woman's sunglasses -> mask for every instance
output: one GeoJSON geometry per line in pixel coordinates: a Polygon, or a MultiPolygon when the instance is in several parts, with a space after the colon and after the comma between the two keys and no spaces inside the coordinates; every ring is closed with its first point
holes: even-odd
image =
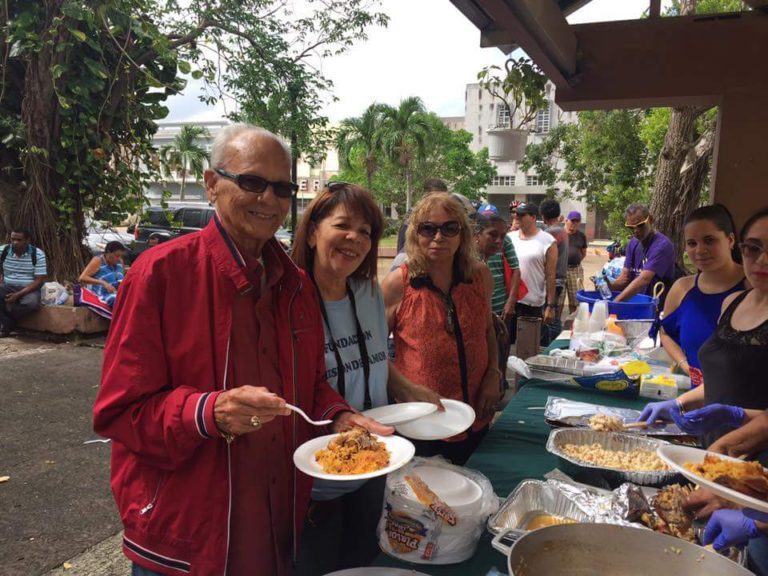
{"type": "Polygon", "coordinates": [[[217,168],[213,170],[221,176],[227,179],[234,181],[242,190],[253,193],[263,193],[270,186],[277,197],[285,199],[291,198],[298,189],[298,185],[292,182],[278,181],[271,181],[254,174],[237,174],[228,172],[222,169],[217,168]]]}
{"type": "Polygon", "coordinates": [[[427,238],[434,238],[438,232],[444,237],[451,238],[456,236],[461,232],[462,226],[458,221],[447,221],[440,225],[430,222],[423,222],[417,225],[416,231],[418,235],[427,238]]]}
{"type": "Polygon", "coordinates": [[[742,255],[744,259],[752,260],[756,260],[764,253],[768,256],[768,248],[763,245],[759,243],[751,242],[743,242],[738,245],[742,255]]]}

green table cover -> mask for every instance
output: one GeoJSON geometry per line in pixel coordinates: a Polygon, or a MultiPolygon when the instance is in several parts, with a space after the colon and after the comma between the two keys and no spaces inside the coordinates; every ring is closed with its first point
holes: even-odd
{"type": "MultiPolygon", "coordinates": [[[[543,409],[549,396],[560,396],[578,401],[640,410],[648,400],[622,398],[606,393],[586,391],[569,385],[557,384],[530,379],[512,399],[465,467],[479,471],[489,478],[497,495],[505,499],[521,481],[527,479],[541,479],[544,474],[559,466],[557,457],[546,451],[545,445],[551,429],[544,421],[543,409]]],[[[494,566],[506,574],[506,557],[492,548],[490,534],[485,530],[473,557],[462,563],[446,566],[421,565],[402,562],[382,554],[375,560],[374,565],[407,568],[433,576],[483,576],[494,566]]]]}

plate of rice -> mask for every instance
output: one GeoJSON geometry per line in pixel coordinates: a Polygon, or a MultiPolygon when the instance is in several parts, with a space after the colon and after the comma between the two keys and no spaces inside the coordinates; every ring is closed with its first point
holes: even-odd
{"type": "Polygon", "coordinates": [[[297,448],[293,457],[294,463],[299,470],[312,477],[329,480],[347,481],[368,479],[387,474],[403,466],[412,459],[415,453],[415,446],[407,439],[397,436],[377,436],[359,427],[345,432],[319,437],[306,442],[297,448]]]}

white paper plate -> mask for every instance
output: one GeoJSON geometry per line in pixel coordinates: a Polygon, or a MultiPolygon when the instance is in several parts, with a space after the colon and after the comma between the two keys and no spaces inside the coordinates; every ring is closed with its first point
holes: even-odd
{"type": "Polygon", "coordinates": [[[408,423],[396,426],[396,430],[404,436],[418,440],[440,440],[448,438],[465,431],[475,422],[475,413],[472,407],[460,401],[447,399],[443,399],[442,403],[445,408],[443,412],[438,411],[408,423]]]}
{"type": "MultiPolygon", "coordinates": [[[[674,468],[691,481],[710,490],[723,498],[749,508],[768,513],[768,502],[760,500],[699,476],[684,467],[684,463],[702,463],[708,451],[686,446],[666,445],[658,448],[657,452],[660,458],[670,466],[674,468]]],[[[714,453],[709,453],[720,458],[736,462],[742,462],[735,458],[714,453]]]]}
{"type": "Polygon", "coordinates": [[[425,574],[408,569],[391,568],[381,567],[362,567],[356,568],[347,569],[327,574],[324,576],[427,576],[425,574]]]}
{"type": "Polygon", "coordinates": [[[326,448],[329,442],[338,435],[333,434],[316,438],[306,442],[297,448],[293,456],[294,464],[299,470],[312,477],[329,480],[340,481],[348,481],[368,479],[384,475],[400,468],[412,459],[415,453],[415,447],[411,442],[404,438],[396,436],[385,436],[372,435],[378,440],[384,443],[390,454],[390,464],[386,467],[370,473],[351,475],[326,474],[315,458],[315,454],[320,450],[326,448]]]}
{"type": "Polygon", "coordinates": [[[374,408],[363,412],[363,415],[376,420],[380,423],[388,426],[392,426],[407,423],[437,411],[437,405],[426,402],[404,402],[406,403],[393,404],[374,408]]]}
{"type": "MultiPolygon", "coordinates": [[[[483,492],[481,486],[470,478],[456,471],[426,464],[413,467],[413,472],[421,478],[440,498],[444,502],[460,515],[475,513],[482,505],[483,492]]],[[[408,495],[412,500],[419,501],[409,484],[408,489],[408,495]]]]}

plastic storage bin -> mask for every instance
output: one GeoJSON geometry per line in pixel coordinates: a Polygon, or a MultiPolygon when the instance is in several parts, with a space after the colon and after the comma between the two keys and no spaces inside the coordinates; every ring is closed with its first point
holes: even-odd
{"type": "MultiPolygon", "coordinates": [[[[626,301],[618,302],[608,301],[608,313],[616,315],[619,320],[628,320],[655,319],[657,300],[648,295],[638,294],[626,301]]],[[[591,291],[579,290],[576,295],[577,301],[588,303],[591,314],[594,303],[602,299],[601,295],[596,291],[591,291]]],[[[613,297],[617,296],[620,292],[613,292],[613,297]]]]}

